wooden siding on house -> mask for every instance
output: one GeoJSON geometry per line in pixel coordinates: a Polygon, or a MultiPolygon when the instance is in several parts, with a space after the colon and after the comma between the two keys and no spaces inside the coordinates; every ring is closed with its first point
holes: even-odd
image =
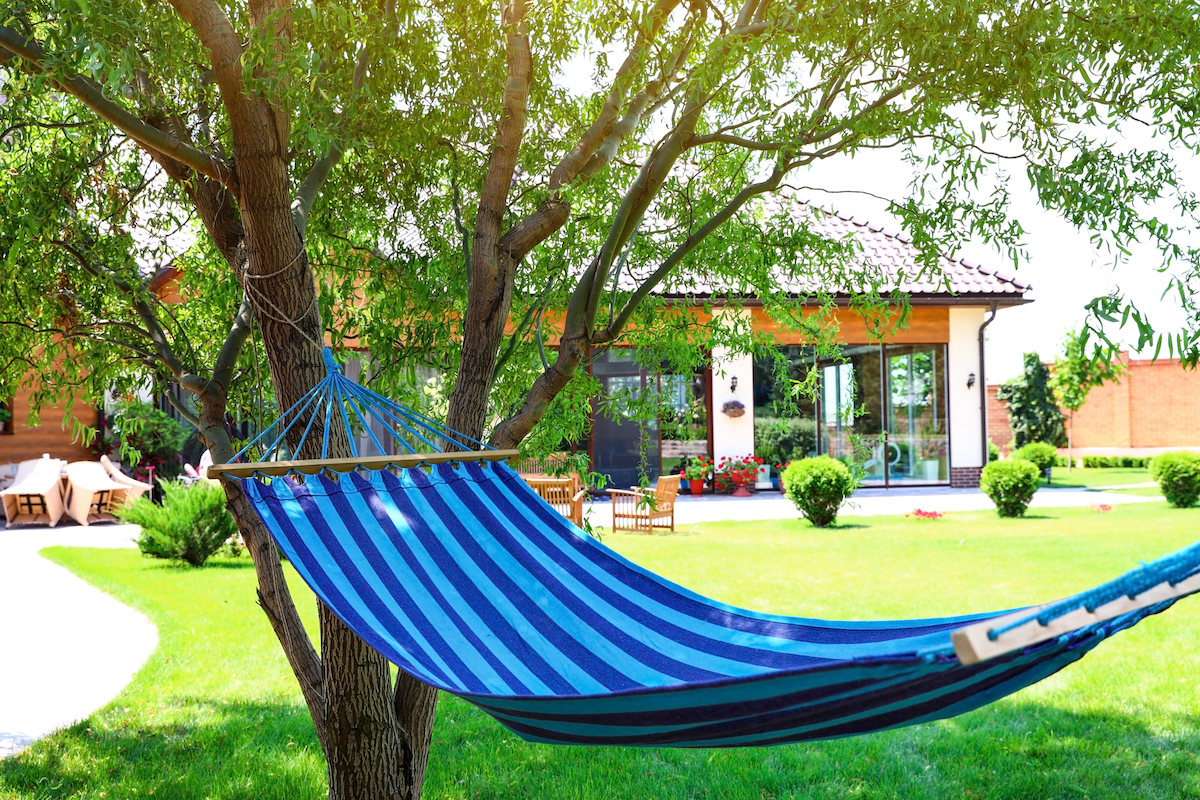
{"type": "MultiPolygon", "coordinates": [[[[31,428],[26,425],[29,419],[29,390],[19,388],[10,406],[13,411],[12,435],[0,434],[0,462],[15,462],[38,458],[45,454],[69,461],[96,460],[96,456],[78,442],[72,441],[71,426],[63,427],[65,416],[65,405],[43,408],[40,414],[40,425],[31,428]]],[[[74,410],[82,423],[94,426],[96,422],[96,408],[78,407],[74,410]]]]}

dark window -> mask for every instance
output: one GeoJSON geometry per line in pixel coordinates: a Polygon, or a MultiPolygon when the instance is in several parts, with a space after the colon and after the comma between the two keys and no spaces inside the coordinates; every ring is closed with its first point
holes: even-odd
{"type": "Polygon", "coordinates": [[[10,398],[0,404],[0,435],[12,435],[15,431],[14,417],[15,407],[15,402],[14,398],[10,398]]]}

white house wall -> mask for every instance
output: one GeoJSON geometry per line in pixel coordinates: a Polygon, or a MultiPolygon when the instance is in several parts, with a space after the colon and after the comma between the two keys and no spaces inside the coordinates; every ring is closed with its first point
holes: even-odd
{"type": "MultiPolygon", "coordinates": [[[[713,350],[712,382],[713,432],[713,458],[746,456],[754,452],[753,376],[753,361],[749,354],[732,354],[725,348],[718,347],[713,350]],[[727,401],[735,399],[743,403],[746,412],[742,417],[732,418],[721,412],[722,407],[727,401]],[[731,392],[730,387],[733,377],[737,377],[737,388],[731,392]]],[[[751,313],[746,309],[721,309],[718,313],[739,315],[748,317],[751,313]]]]}
{"type": "Polygon", "coordinates": [[[986,463],[986,455],[982,450],[981,409],[982,391],[986,384],[979,361],[978,333],[988,311],[980,306],[949,309],[948,381],[949,387],[950,456],[951,468],[983,467],[986,463]],[[971,374],[975,375],[974,385],[968,389],[967,384],[971,374]]]}

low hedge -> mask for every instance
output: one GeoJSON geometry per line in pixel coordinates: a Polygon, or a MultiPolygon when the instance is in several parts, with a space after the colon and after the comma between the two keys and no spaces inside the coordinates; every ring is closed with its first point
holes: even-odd
{"type": "Polygon", "coordinates": [[[1083,467],[1088,468],[1147,468],[1153,459],[1152,457],[1121,456],[1107,456],[1085,455],[1082,459],[1083,467]]]}
{"type": "Polygon", "coordinates": [[[1200,454],[1184,451],[1163,453],[1152,460],[1149,469],[1151,478],[1158,482],[1165,498],[1175,506],[1181,508],[1192,507],[1200,497],[1200,454]]]}
{"type": "Polygon", "coordinates": [[[979,488],[994,502],[1001,517],[1022,517],[1038,488],[1041,472],[1035,463],[1023,459],[1011,458],[1006,460],[989,463],[982,471],[979,488]]]}
{"type": "Polygon", "coordinates": [[[819,456],[792,461],[782,474],[781,481],[784,491],[800,511],[816,527],[827,527],[834,522],[841,504],[857,487],[850,469],[842,462],[827,456],[819,456]]]}

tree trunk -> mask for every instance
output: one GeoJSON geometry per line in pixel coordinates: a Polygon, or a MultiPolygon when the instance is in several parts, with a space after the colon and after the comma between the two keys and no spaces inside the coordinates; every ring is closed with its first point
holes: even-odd
{"type": "Polygon", "coordinates": [[[398,728],[393,709],[389,665],[386,659],[370,647],[324,605],[320,604],[319,613],[324,671],[326,718],[326,755],[328,766],[330,800],[408,800],[419,796],[419,789],[412,784],[412,745],[398,728]]]}
{"type": "MultiPolygon", "coordinates": [[[[260,599],[301,686],[328,762],[329,800],[419,800],[432,728],[434,704],[428,698],[435,690],[405,693],[411,704],[399,703],[391,684],[388,662],[323,605],[319,604],[321,648],[318,662],[309,640],[297,626],[276,550],[248,503],[231,498],[230,506],[242,532],[255,542],[250,547],[258,575],[260,599]]],[[[246,213],[250,264],[245,280],[258,316],[281,412],[289,408],[326,375],[320,348],[323,338],[313,276],[289,213],[280,213],[265,227],[263,218],[246,213]]],[[[303,447],[296,441],[289,442],[299,458],[320,458],[320,421],[316,422],[303,447]]],[[[350,455],[345,437],[331,437],[329,457],[350,455]]]]}
{"type": "Polygon", "coordinates": [[[1067,470],[1069,474],[1073,466],[1073,424],[1074,410],[1072,410],[1069,418],[1068,431],[1068,461],[1067,470]]]}

